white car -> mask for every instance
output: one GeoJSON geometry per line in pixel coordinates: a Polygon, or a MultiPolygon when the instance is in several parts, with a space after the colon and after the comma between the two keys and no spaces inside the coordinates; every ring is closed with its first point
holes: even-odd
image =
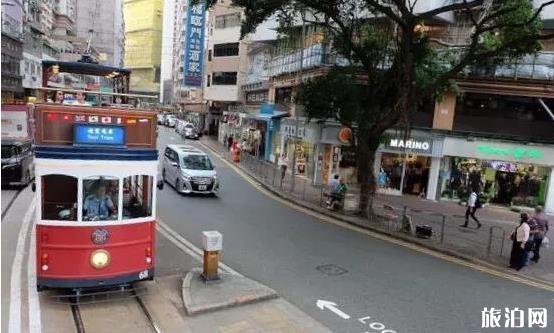
{"type": "Polygon", "coordinates": [[[184,127],[182,135],[184,137],[187,139],[193,139],[197,140],[199,139],[199,135],[197,130],[195,126],[191,123],[188,123],[184,125],[184,127]]]}
{"type": "Polygon", "coordinates": [[[162,114],[158,114],[157,117],[157,123],[158,125],[162,125],[164,124],[164,120],[165,116],[162,114]]]}
{"type": "Polygon", "coordinates": [[[176,122],[177,118],[173,115],[170,114],[165,117],[164,124],[169,127],[175,127],[176,122]]]}
{"type": "Polygon", "coordinates": [[[185,126],[186,126],[187,122],[181,119],[176,119],[175,127],[175,131],[180,135],[183,135],[185,126]]]}
{"type": "Polygon", "coordinates": [[[164,181],[174,186],[177,192],[189,194],[193,193],[217,195],[219,188],[219,182],[215,168],[208,155],[195,147],[188,145],[168,145],[165,150],[162,165],[162,177],[164,181]]]}

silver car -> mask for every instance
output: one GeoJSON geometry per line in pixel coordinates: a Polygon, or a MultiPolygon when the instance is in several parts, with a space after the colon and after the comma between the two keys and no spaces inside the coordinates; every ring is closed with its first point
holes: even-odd
{"type": "Polygon", "coordinates": [[[170,184],[180,193],[195,193],[217,195],[219,188],[219,182],[215,168],[207,154],[196,148],[189,145],[168,145],[165,150],[162,163],[162,179],[170,184]]]}

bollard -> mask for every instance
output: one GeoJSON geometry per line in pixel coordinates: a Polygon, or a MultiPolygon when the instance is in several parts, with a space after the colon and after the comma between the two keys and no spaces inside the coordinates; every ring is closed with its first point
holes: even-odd
{"type": "Polygon", "coordinates": [[[490,256],[491,249],[492,245],[493,231],[494,226],[491,226],[489,229],[489,237],[487,247],[487,257],[490,256]]]}
{"type": "Polygon", "coordinates": [[[202,231],[202,245],[204,250],[203,257],[203,270],[202,277],[204,281],[210,281],[219,280],[218,272],[219,260],[219,253],[222,248],[222,234],[217,231],[202,231]]]}
{"type": "Polygon", "coordinates": [[[444,240],[445,229],[446,219],[446,215],[444,215],[442,216],[441,233],[440,240],[440,244],[443,244],[444,240]]]}

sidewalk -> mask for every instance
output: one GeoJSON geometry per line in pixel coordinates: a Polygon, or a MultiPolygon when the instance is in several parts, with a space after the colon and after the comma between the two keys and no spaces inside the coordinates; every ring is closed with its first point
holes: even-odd
{"type": "MultiPolygon", "coordinates": [[[[292,175],[288,173],[281,183],[280,172],[274,164],[260,160],[243,153],[240,163],[235,164],[275,194],[308,208],[358,226],[384,233],[459,257],[469,260],[489,263],[502,270],[507,270],[511,247],[510,234],[517,225],[519,218],[519,213],[514,212],[505,207],[491,206],[480,209],[477,214],[484,227],[480,229],[469,228],[458,227],[464,222],[465,207],[453,202],[440,201],[436,202],[413,196],[400,196],[378,195],[374,198],[373,205],[374,216],[368,218],[361,218],[355,214],[357,207],[357,193],[348,192],[343,213],[331,212],[325,208],[325,199],[322,186],[313,186],[308,178],[296,176],[294,185],[292,175]],[[417,238],[402,231],[402,216],[405,214],[410,217],[413,225],[427,225],[432,227],[433,233],[430,239],[417,238]]],[[[532,263],[516,274],[549,283],[554,285],[554,246],[541,249],[541,261],[537,264],[532,263]]],[[[230,155],[226,148],[214,139],[205,137],[200,142],[230,161],[230,155]]],[[[550,217],[551,225],[554,225],[554,218],[550,217]]],[[[509,270],[512,274],[517,272],[509,270]]]]}

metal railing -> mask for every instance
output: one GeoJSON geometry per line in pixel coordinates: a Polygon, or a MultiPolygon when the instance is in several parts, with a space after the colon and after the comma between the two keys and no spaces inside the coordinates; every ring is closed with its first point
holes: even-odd
{"type": "MultiPolygon", "coordinates": [[[[477,229],[472,223],[466,228],[459,226],[465,222],[465,215],[445,214],[439,212],[420,209],[406,205],[399,207],[386,203],[380,202],[379,198],[374,199],[369,218],[361,218],[358,214],[358,193],[347,193],[342,211],[332,211],[335,216],[343,218],[354,224],[410,237],[437,247],[450,250],[472,257],[478,258],[499,264],[505,264],[510,255],[509,248],[506,244],[509,234],[515,225],[499,221],[492,221],[482,220],[483,225],[482,229],[477,229]],[[427,229],[431,234],[425,235],[417,231],[427,229]]],[[[311,204],[316,210],[327,206],[327,186],[315,185],[311,179],[301,176],[296,176],[296,187],[292,190],[292,176],[289,169],[283,174],[282,170],[275,164],[261,159],[246,152],[241,152],[241,160],[238,165],[265,186],[295,201],[301,201],[307,204],[311,204]]],[[[220,151],[229,159],[229,155],[227,151],[222,145],[218,145],[220,151]]]]}

